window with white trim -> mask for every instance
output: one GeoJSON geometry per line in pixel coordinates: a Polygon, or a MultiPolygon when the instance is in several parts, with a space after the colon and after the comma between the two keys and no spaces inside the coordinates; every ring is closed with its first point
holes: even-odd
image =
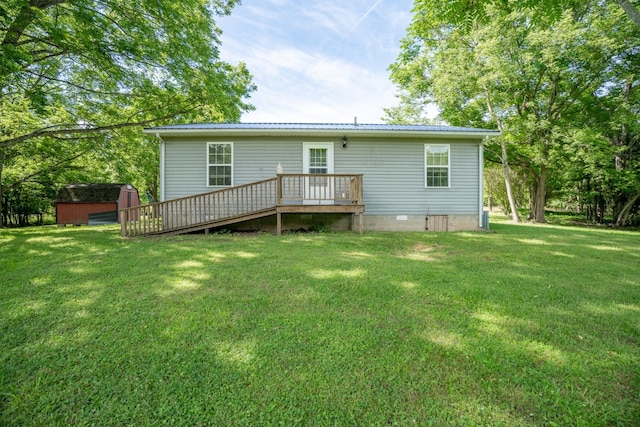
{"type": "Polygon", "coordinates": [[[425,144],[425,187],[430,188],[446,188],[450,187],[450,145],[429,145],[425,144]]]}
{"type": "Polygon", "coordinates": [[[207,169],[207,180],[208,186],[232,186],[233,166],[233,147],[231,143],[209,143],[207,147],[208,152],[207,169]]]}

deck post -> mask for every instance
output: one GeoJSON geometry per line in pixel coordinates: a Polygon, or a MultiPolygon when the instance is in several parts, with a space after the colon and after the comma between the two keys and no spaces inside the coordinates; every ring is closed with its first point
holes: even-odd
{"type": "Polygon", "coordinates": [[[121,237],[126,237],[126,212],[122,210],[118,213],[120,214],[121,232],[121,237]]]}
{"type": "Polygon", "coordinates": [[[276,205],[278,205],[282,204],[282,175],[283,174],[279,173],[276,176],[276,205]]]}
{"type": "Polygon", "coordinates": [[[361,210],[359,213],[359,230],[360,234],[363,234],[364,232],[363,213],[361,210]]]}
{"type": "Polygon", "coordinates": [[[278,209],[276,214],[277,220],[277,235],[280,236],[281,236],[282,232],[282,214],[278,209]]]}

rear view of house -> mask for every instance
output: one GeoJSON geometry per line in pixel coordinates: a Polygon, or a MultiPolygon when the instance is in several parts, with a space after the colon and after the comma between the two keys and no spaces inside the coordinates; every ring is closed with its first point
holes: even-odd
{"type": "Polygon", "coordinates": [[[136,218],[162,218],[149,228],[152,233],[167,232],[171,229],[180,232],[220,225],[241,228],[282,230],[322,224],[336,230],[356,227],[361,230],[412,231],[423,230],[474,230],[482,227],[483,207],[483,143],[487,138],[498,135],[497,131],[460,127],[369,124],[242,124],[200,124],[167,126],[145,129],[145,133],[152,134],[160,138],[160,155],[161,203],[136,218]]]}

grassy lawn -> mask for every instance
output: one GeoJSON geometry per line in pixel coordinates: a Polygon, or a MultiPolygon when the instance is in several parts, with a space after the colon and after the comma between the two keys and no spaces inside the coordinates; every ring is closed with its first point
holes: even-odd
{"type": "Polygon", "coordinates": [[[517,425],[625,426],[640,425],[640,233],[562,226],[519,226],[493,222],[494,233],[345,233],[247,236],[219,235],[122,240],[116,227],[66,228],[45,227],[0,231],[0,425],[193,425],[250,426],[517,425]]]}

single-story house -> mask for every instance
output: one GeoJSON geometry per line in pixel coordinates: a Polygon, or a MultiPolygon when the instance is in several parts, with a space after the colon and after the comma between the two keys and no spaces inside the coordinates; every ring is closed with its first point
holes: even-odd
{"type": "Polygon", "coordinates": [[[171,204],[157,205],[142,215],[132,231],[123,229],[123,235],[156,233],[169,231],[184,232],[220,225],[265,229],[276,228],[279,233],[283,226],[290,229],[318,224],[335,229],[357,227],[361,230],[411,231],[422,230],[476,230],[483,226],[483,142],[488,138],[499,135],[499,131],[462,127],[372,124],[319,124],[226,123],[222,124],[193,124],[162,126],[144,129],[145,133],[155,135],[160,141],[160,203],[178,200],[171,204]]]}
{"type": "Polygon", "coordinates": [[[140,206],[139,196],[136,188],[130,184],[108,183],[92,183],[90,184],[70,184],[63,187],[59,190],[55,201],[56,213],[56,222],[58,226],[71,225],[92,225],[118,223],[118,209],[140,206]]]}

